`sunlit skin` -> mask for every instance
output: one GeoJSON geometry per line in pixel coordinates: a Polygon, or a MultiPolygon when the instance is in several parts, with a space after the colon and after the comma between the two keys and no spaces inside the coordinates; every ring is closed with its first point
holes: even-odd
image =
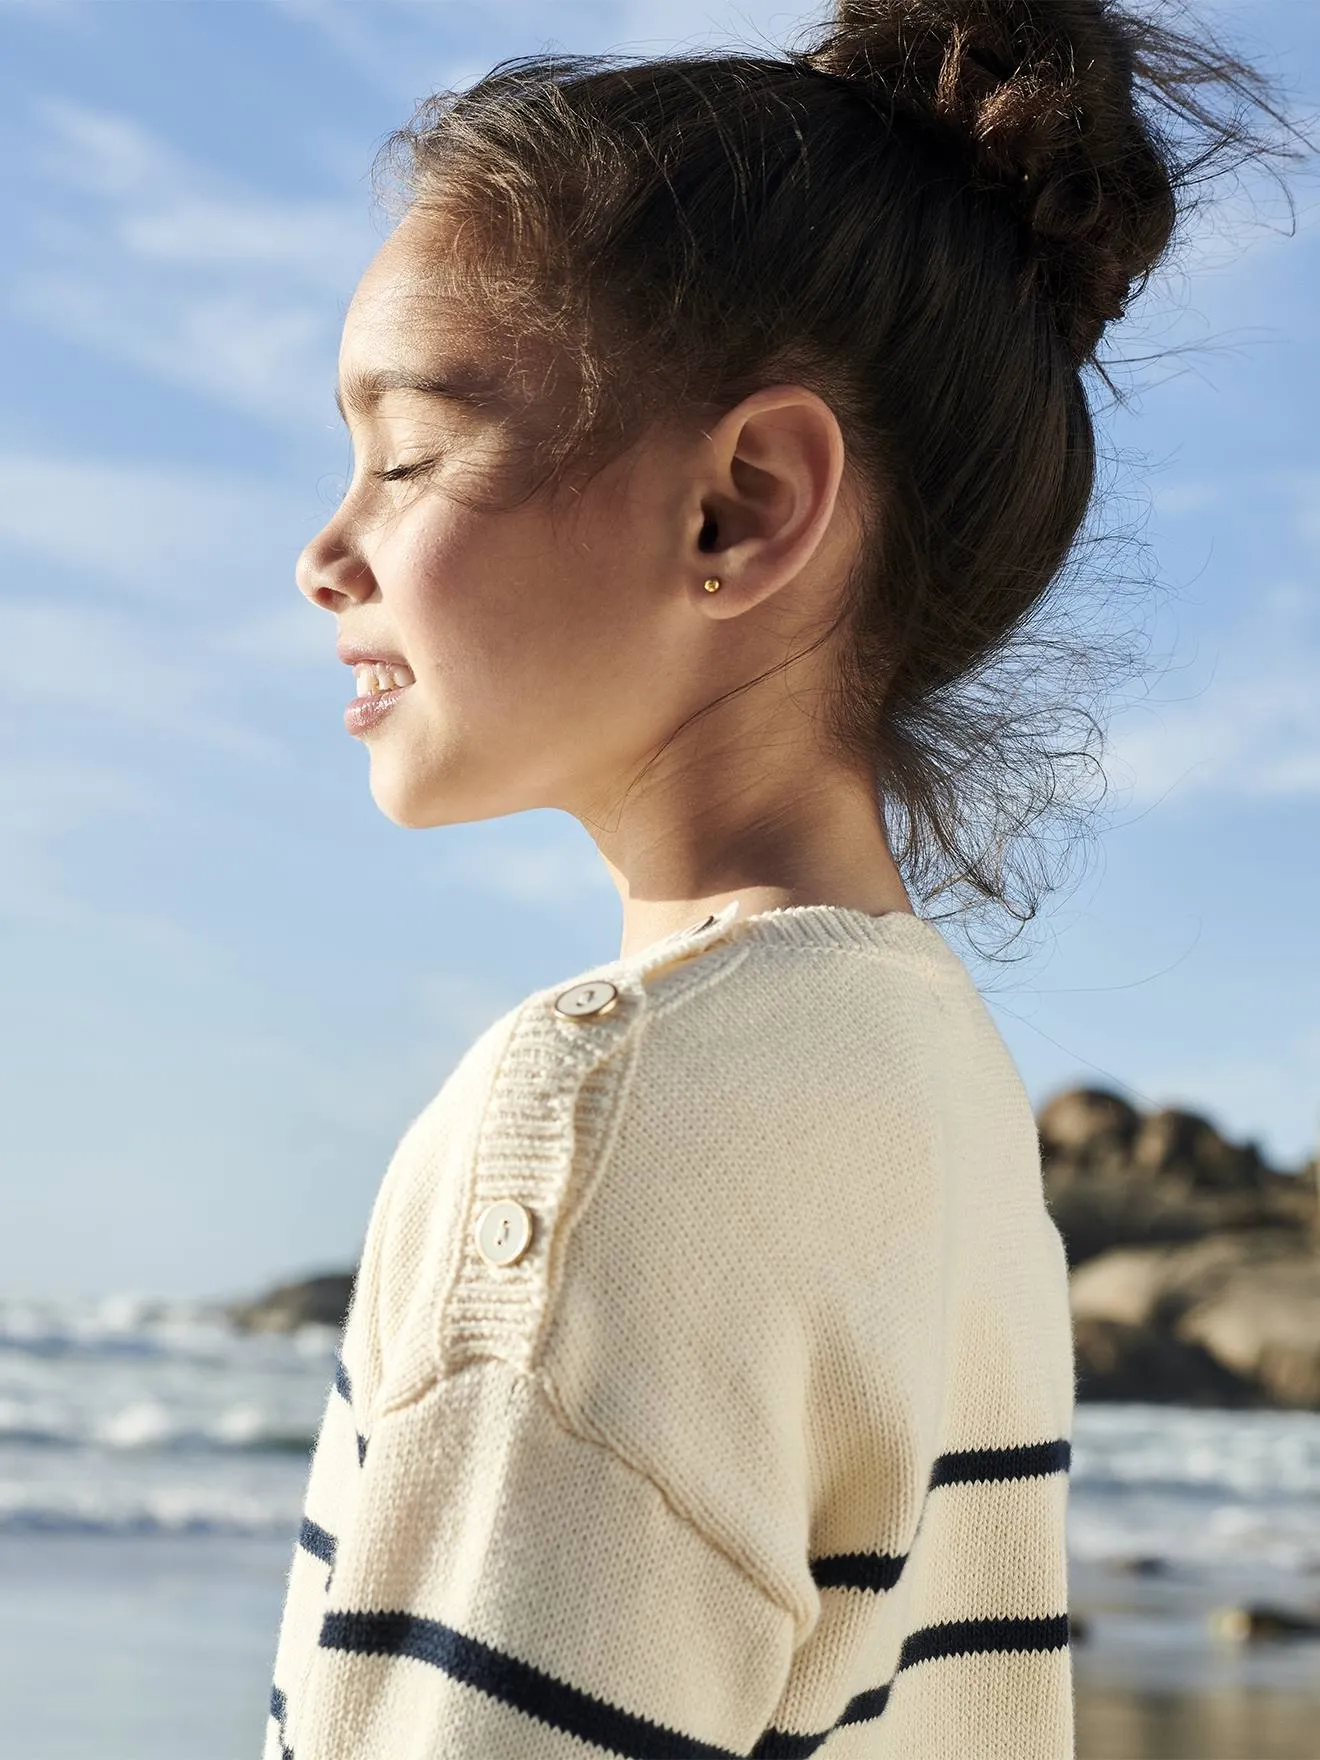
{"type": "Polygon", "coordinates": [[[742,916],[791,905],[827,903],[875,913],[913,909],[886,843],[873,780],[828,755],[812,714],[831,660],[828,644],[691,723],[641,776],[657,749],[692,712],[809,645],[832,616],[857,539],[840,428],[827,403],[793,384],[762,389],[704,427],[698,417],[659,424],[604,470],[500,511],[469,509],[445,490],[470,489],[482,461],[498,456],[503,410],[407,389],[387,389],[369,409],[346,399],[363,375],[387,370],[432,378],[491,350],[427,279],[443,222],[408,214],[367,267],[346,315],[338,369],[354,451],[354,472],[343,502],[297,560],[299,590],[334,616],[337,640],[404,657],[417,679],[382,722],[365,733],[373,801],[390,820],[407,828],[473,822],[547,806],[573,814],[592,837],[623,900],[622,958],[738,899],[742,916]],[[413,480],[380,483],[372,472],[432,460],[413,480]]]}

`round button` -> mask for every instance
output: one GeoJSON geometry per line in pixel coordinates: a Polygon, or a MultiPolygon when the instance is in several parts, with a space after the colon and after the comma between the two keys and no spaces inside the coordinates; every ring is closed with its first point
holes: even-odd
{"type": "Polygon", "coordinates": [[[532,1230],[531,1216],[523,1205],[513,1200],[501,1200],[488,1205],[478,1219],[475,1232],[478,1249],[489,1264],[503,1267],[515,1263],[527,1250],[532,1230]]]}
{"type": "Polygon", "coordinates": [[[615,986],[605,980],[590,980],[573,987],[560,995],[554,1003],[554,1010],[562,1016],[575,1019],[600,1015],[610,1011],[617,1001],[618,991],[615,986]]]}

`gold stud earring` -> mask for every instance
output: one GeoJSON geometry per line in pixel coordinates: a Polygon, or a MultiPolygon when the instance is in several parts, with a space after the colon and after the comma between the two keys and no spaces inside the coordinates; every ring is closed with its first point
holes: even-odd
{"type": "Polygon", "coordinates": [[[713,592],[718,590],[722,584],[719,578],[713,577],[705,580],[704,587],[707,592],[713,592]]]}

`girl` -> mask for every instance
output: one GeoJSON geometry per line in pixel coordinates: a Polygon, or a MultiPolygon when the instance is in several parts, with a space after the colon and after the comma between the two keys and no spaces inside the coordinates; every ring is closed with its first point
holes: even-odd
{"type": "Polygon", "coordinates": [[[1260,95],[1251,69],[1097,0],[848,0],[835,24],[793,54],[508,61],[467,91],[431,99],[391,146],[406,149],[407,209],[358,286],[343,329],[339,393],[357,457],[348,497],[298,561],[300,591],[332,614],[359,692],[345,719],[370,752],[372,797],[395,824],[430,828],[554,805],[587,826],[624,900],[620,957],[532,995],[484,1032],[398,1143],[373,1212],[312,1469],[276,1659],[265,1760],[582,1760],[582,1756],[865,1756],[872,1760],[1055,1760],[1074,1751],[1064,1528],[1074,1390],[1065,1255],[1043,1203],[1035,1123],[1018,1074],[963,963],[915,906],[952,891],[1016,913],[1013,839],[1050,802],[1064,758],[1013,718],[1013,681],[987,696],[984,675],[1059,576],[1091,501],[1096,451],[1082,370],[1171,241],[1191,168],[1135,101],[1142,85],[1219,152],[1250,138],[1205,109],[1199,87],[1260,95]]]}

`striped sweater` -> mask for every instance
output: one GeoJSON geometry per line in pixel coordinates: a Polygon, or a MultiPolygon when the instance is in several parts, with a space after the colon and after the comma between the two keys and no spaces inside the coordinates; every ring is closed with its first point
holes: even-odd
{"type": "Polygon", "coordinates": [[[965,967],[932,923],[813,904],[739,916],[736,901],[702,924],[532,995],[480,1036],[398,1143],[376,1200],[311,1470],[278,1643],[263,1760],[578,1760],[591,1756],[823,1756],[828,1760],[1059,1760],[1074,1753],[1064,1527],[1074,1386],[1064,1249],[1044,1206],[1035,1122],[1014,1064],[965,967]]]}

